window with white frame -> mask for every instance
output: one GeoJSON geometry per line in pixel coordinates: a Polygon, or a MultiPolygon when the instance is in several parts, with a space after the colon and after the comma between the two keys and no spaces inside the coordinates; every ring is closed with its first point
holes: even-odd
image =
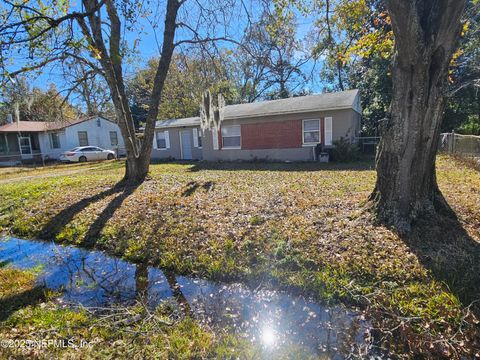
{"type": "Polygon", "coordinates": [[[221,130],[222,132],[222,148],[240,148],[241,146],[241,130],[240,125],[231,125],[229,126],[222,126],[221,130]]]}
{"type": "Polygon", "coordinates": [[[78,131],[78,134],[79,146],[87,146],[89,145],[88,138],[88,133],[85,131],[78,131]]]}
{"type": "Polygon", "coordinates": [[[193,137],[194,147],[201,148],[202,148],[202,130],[197,128],[193,128],[193,137]]]}
{"type": "Polygon", "coordinates": [[[218,131],[215,129],[214,129],[211,131],[212,135],[213,149],[215,150],[219,150],[219,146],[218,131]]]}
{"type": "Polygon", "coordinates": [[[310,120],[303,120],[303,144],[316,144],[320,142],[320,120],[318,119],[312,119],[310,120]]]}
{"type": "Polygon", "coordinates": [[[323,145],[330,146],[331,146],[333,142],[332,143],[333,137],[333,128],[332,117],[325,117],[324,122],[325,120],[325,126],[324,131],[325,129],[325,134],[324,138],[325,144],[323,145]]]}
{"type": "Polygon", "coordinates": [[[117,146],[118,144],[118,136],[116,131],[110,131],[109,134],[110,138],[111,146],[117,146]]]}
{"type": "Polygon", "coordinates": [[[165,131],[157,131],[156,134],[156,139],[157,149],[166,149],[167,147],[165,131]]]}
{"type": "Polygon", "coordinates": [[[199,130],[198,133],[198,147],[201,148],[202,148],[202,130],[199,130]]]}
{"type": "Polygon", "coordinates": [[[50,140],[50,145],[52,149],[59,149],[60,147],[60,141],[59,134],[57,133],[51,133],[49,134],[50,140]]]}

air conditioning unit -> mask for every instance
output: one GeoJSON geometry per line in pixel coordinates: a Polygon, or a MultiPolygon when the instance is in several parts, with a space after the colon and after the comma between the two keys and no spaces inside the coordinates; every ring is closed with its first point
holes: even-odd
{"type": "Polygon", "coordinates": [[[329,153],[325,152],[321,152],[318,157],[318,161],[320,162],[327,163],[329,162],[329,153]]]}

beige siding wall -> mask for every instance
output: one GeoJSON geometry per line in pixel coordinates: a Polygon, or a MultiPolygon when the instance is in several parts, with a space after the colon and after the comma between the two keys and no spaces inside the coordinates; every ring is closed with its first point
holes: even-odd
{"type": "MultiPolygon", "coordinates": [[[[181,159],[180,130],[187,130],[191,136],[190,141],[192,145],[192,153],[193,159],[199,160],[218,161],[229,161],[242,160],[246,161],[257,160],[282,161],[310,161],[314,159],[313,147],[309,146],[295,148],[279,149],[258,149],[254,150],[236,149],[227,149],[213,150],[212,135],[210,131],[204,131],[203,138],[203,148],[198,148],[193,146],[193,127],[185,127],[169,128],[156,131],[169,130],[170,148],[164,150],[152,149],[152,159],[181,159]]],[[[333,141],[338,140],[343,137],[353,141],[358,134],[360,129],[360,115],[352,109],[348,110],[341,110],[322,112],[317,112],[276,116],[270,116],[262,118],[224,120],[223,125],[235,125],[294,120],[312,119],[324,117],[332,117],[333,141]]]]}
{"type": "MultiPolygon", "coordinates": [[[[213,150],[212,136],[210,131],[205,131],[204,138],[203,159],[211,161],[256,160],[285,161],[310,161],[314,159],[313,151],[311,146],[286,149],[269,149],[249,150],[227,149],[213,150]]],[[[292,120],[314,119],[324,117],[332,117],[332,121],[333,141],[340,139],[342,137],[347,138],[351,141],[354,141],[355,136],[358,136],[359,124],[358,126],[359,118],[358,113],[351,109],[342,110],[296,114],[245,119],[225,120],[221,125],[237,125],[262,122],[272,122],[292,120]]]]}
{"type": "MultiPolygon", "coordinates": [[[[155,131],[168,131],[169,133],[170,148],[166,149],[152,149],[151,155],[152,159],[174,159],[178,160],[182,159],[182,156],[180,140],[180,131],[187,131],[190,137],[190,141],[192,148],[192,158],[195,160],[202,160],[202,148],[194,147],[193,136],[193,127],[182,127],[180,128],[174,128],[158,129],[155,131]]],[[[153,139],[156,141],[156,138],[153,139]]]]}

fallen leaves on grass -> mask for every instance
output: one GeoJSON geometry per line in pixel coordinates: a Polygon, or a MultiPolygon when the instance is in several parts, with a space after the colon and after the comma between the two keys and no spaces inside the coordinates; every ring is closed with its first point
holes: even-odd
{"type": "MultiPolygon", "coordinates": [[[[193,274],[219,280],[241,280],[256,286],[284,287],[330,301],[337,300],[359,304],[371,310],[373,323],[380,329],[386,346],[406,354],[419,354],[426,356],[458,357],[473,353],[478,344],[470,332],[475,330],[473,312],[478,313],[476,304],[470,308],[473,318],[465,317],[465,309],[471,301],[480,298],[480,265],[479,259],[480,219],[480,174],[448,157],[440,157],[437,174],[441,190],[459,218],[456,224],[439,223],[438,219],[418,224],[417,231],[410,239],[402,238],[378,223],[361,208],[374,185],[375,173],[367,167],[304,165],[224,165],[207,166],[180,164],[152,165],[150,179],[126,196],[116,208],[110,207],[119,194],[104,196],[78,211],[56,236],[56,240],[82,245],[93,223],[102,215],[102,230],[93,245],[134,261],[143,261],[183,274],[193,274]],[[403,340],[399,349],[398,338],[403,340]]],[[[108,190],[121,177],[120,169],[113,169],[109,172],[100,169],[66,177],[38,178],[18,183],[14,181],[0,185],[0,200],[9,206],[1,211],[0,226],[20,236],[37,237],[52,217],[80,200],[108,190]]]]}

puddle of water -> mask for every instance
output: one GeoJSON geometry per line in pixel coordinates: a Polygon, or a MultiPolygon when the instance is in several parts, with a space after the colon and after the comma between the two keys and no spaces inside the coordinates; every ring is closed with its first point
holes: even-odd
{"type": "Polygon", "coordinates": [[[249,339],[267,352],[279,351],[298,348],[312,355],[319,355],[334,359],[342,359],[351,352],[365,351],[369,346],[364,339],[370,325],[359,314],[337,306],[326,306],[305,298],[274,291],[252,290],[240,284],[229,284],[215,283],[200,279],[185,277],[163,272],[156,268],[139,266],[107,255],[102,252],[57,245],[51,242],[32,241],[13,238],[5,238],[0,241],[0,261],[22,269],[26,269],[41,266],[41,271],[38,281],[47,287],[56,290],[62,290],[62,301],[89,307],[105,307],[110,305],[132,303],[141,296],[152,308],[164,301],[174,301],[200,321],[208,324],[219,331],[226,331],[249,339]]]}

